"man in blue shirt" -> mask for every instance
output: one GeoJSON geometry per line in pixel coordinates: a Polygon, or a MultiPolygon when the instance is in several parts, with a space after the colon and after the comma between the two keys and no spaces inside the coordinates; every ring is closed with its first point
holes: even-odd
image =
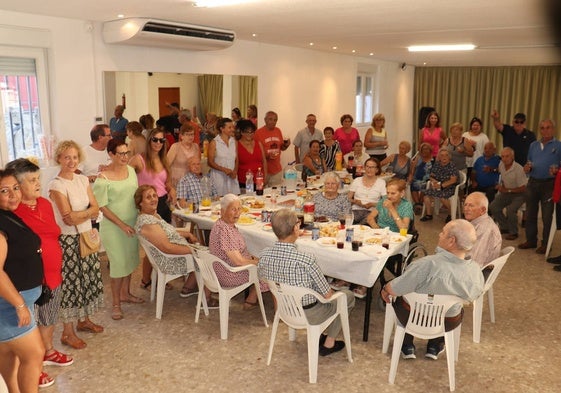
{"type": "Polygon", "coordinates": [[[499,176],[498,167],[502,159],[497,155],[495,145],[491,142],[487,142],[484,147],[484,155],[479,157],[474,163],[472,172],[471,173],[471,179],[472,191],[479,191],[484,193],[489,201],[489,203],[493,201],[496,193],[496,187],[499,182],[499,176]]]}
{"type": "Polygon", "coordinates": [[[124,141],[127,135],[126,132],[126,127],[128,123],[127,119],[123,117],[123,113],[125,109],[123,105],[116,105],[114,112],[114,117],[110,119],[109,125],[112,132],[114,138],[122,139],[124,141]]]}
{"type": "Polygon", "coordinates": [[[542,139],[531,144],[528,153],[528,160],[524,167],[524,171],[529,175],[529,179],[525,194],[526,212],[527,216],[525,229],[526,233],[526,242],[519,244],[518,248],[523,249],[536,248],[536,253],[544,255],[552,221],[553,209],[552,195],[555,177],[558,171],[561,160],[561,142],[555,139],[555,125],[552,120],[548,119],[540,121],[540,131],[542,139]],[[543,224],[543,235],[541,244],[538,248],[538,212],[540,205],[543,224]]]}

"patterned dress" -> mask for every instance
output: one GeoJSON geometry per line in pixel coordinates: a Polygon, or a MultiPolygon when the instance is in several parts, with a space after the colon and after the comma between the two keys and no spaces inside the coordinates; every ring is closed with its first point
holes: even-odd
{"type": "Polygon", "coordinates": [[[347,197],[347,193],[339,193],[335,199],[330,199],[326,198],[322,192],[318,192],[313,196],[313,200],[315,204],[315,216],[325,216],[331,220],[336,221],[339,219],[339,214],[343,214],[349,212],[351,207],[350,202],[347,197]]]}
{"type": "MultiPolygon", "coordinates": [[[[228,257],[226,253],[229,251],[238,250],[246,258],[252,257],[247,248],[244,239],[238,230],[234,225],[229,225],[220,218],[214,225],[210,233],[209,246],[210,253],[218,257],[231,266],[236,266],[228,257]]],[[[220,263],[214,263],[214,270],[221,285],[226,286],[237,286],[247,282],[249,279],[249,272],[245,271],[233,273],[225,269],[220,263]]],[[[268,290],[267,284],[260,281],[260,288],[262,292],[268,290]]]]}
{"type": "MultiPolygon", "coordinates": [[[[431,176],[440,182],[445,182],[449,180],[453,175],[459,180],[459,172],[453,162],[449,162],[448,164],[443,166],[440,161],[436,161],[432,167],[431,176]]],[[[447,199],[451,197],[454,193],[455,189],[455,183],[441,190],[432,188],[425,191],[426,195],[438,198],[442,198],[447,199]]]]}
{"type": "MultiPolygon", "coordinates": [[[[60,213],[57,208],[55,212],[56,221],[62,232],[60,241],[63,253],[62,276],[62,298],[60,316],[62,322],[72,322],[94,314],[103,304],[103,285],[98,254],[94,253],[82,258],[80,254],[79,239],[79,232],[84,232],[91,229],[91,221],[87,220],[76,226],[67,226],[63,221],[60,213]]],[[[68,200],[73,211],[82,211],[88,208],[89,202],[88,193],[89,181],[87,177],[82,175],[74,175],[72,180],[57,177],[49,183],[49,190],[57,191],[67,196],[68,200]]]]}
{"type": "Polygon", "coordinates": [[[326,163],[327,171],[331,171],[335,169],[335,156],[338,151],[341,151],[338,141],[334,141],[334,142],[331,146],[327,146],[323,141],[320,144],[320,156],[324,159],[326,163]]]}

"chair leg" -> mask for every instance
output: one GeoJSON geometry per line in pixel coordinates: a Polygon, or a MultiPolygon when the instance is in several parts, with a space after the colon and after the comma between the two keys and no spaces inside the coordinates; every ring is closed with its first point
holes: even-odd
{"type": "Polygon", "coordinates": [[[152,270],[151,277],[151,283],[152,281],[150,292],[150,300],[151,302],[154,301],[156,293],[156,288],[157,284],[158,274],[157,270],[153,268],[152,270]]]}
{"type": "Polygon", "coordinates": [[[450,391],[455,391],[455,353],[456,351],[455,346],[454,331],[450,332],[446,332],[444,336],[445,340],[446,351],[448,371],[450,391]]]}
{"type": "Polygon", "coordinates": [[[352,363],[353,361],[352,356],[352,352],[350,334],[350,330],[348,320],[348,311],[346,307],[343,307],[339,312],[339,316],[341,323],[343,334],[348,361],[352,363]]]}
{"type": "Polygon", "coordinates": [[[220,329],[221,339],[226,340],[228,339],[228,322],[229,314],[230,298],[226,296],[219,292],[219,301],[220,323],[220,329]]]}
{"type": "Polygon", "coordinates": [[[382,353],[386,353],[388,352],[391,335],[395,324],[395,313],[392,304],[386,304],[385,317],[384,327],[383,340],[382,353]]]}
{"type": "Polygon", "coordinates": [[[473,302],[473,342],[478,343],[480,342],[481,329],[482,321],[482,312],[484,299],[484,295],[483,294],[473,302]]]}
{"type": "Polygon", "coordinates": [[[491,323],[495,323],[495,317],[494,298],[493,287],[491,286],[487,292],[488,303],[489,305],[490,317],[491,323]]]}
{"type": "Polygon", "coordinates": [[[280,316],[277,310],[274,318],[271,335],[268,357],[267,361],[267,365],[270,365],[272,357],[273,350],[279,323],[280,317],[280,316]]]}
{"type": "Polygon", "coordinates": [[[259,284],[254,284],[255,286],[257,296],[265,327],[266,326],[267,328],[269,326],[268,323],[264,307],[262,296],[262,294],[260,290],[259,284]]]}
{"type": "Polygon", "coordinates": [[[309,326],[307,330],[307,342],[309,374],[309,383],[317,383],[318,358],[319,352],[318,353],[319,342],[319,338],[321,333],[318,326],[309,326]]]}
{"type": "Polygon", "coordinates": [[[390,369],[389,376],[389,383],[394,384],[401,351],[401,346],[402,346],[405,333],[405,329],[400,326],[396,326],[394,337],[390,369]]]}
{"type": "Polygon", "coordinates": [[[157,285],[156,292],[157,290],[156,301],[156,317],[157,319],[161,319],[163,309],[163,305],[166,287],[166,275],[158,271],[157,276],[157,285]]]}
{"type": "Polygon", "coordinates": [[[288,331],[289,341],[295,341],[296,339],[296,329],[289,327],[288,326],[288,331]]]}

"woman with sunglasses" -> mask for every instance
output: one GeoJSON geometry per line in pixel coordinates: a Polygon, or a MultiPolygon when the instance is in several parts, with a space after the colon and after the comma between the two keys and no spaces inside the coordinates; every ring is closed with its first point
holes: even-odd
{"type": "Polygon", "coordinates": [[[249,120],[243,119],[238,121],[237,125],[237,129],[241,135],[240,139],[237,143],[238,167],[237,175],[240,189],[245,188],[246,178],[246,174],[250,169],[255,177],[255,175],[259,167],[261,167],[264,174],[264,178],[266,178],[267,168],[267,161],[265,155],[265,150],[262,144],[254,138],[256,127],[254,123],[249,120]]]}
{"type": "Polygon", "coordinates": [[[137,267],[139,263],[138,244],[134,228],[137,216],[137,212],[134,204],[133,197],[138,185],[137,177],[133,168],[128,165],[130,151],[125,143],[117,139],[113,139],[108,144],[107,150],[112,163],[101,173],[94,183],[93,191],[104,217],[100,224],[100,235],[110,263],[110,275],[113,303],[111,318],[118,321],[123,318],[121,303],[143,303],[144,300],[131,294],[130,289],[131,274],[137,267]]]}
{"type": "MultiPolygon", "coordinates": [[[[145,154],[138,154],[131,159],[129,164],[136,172],[139,185],[149,184],[155,187],[158,195],[158,202],[157,211],[161,218],[170,224],[171,220],[171,212],[168,203],[173,204],[176,200],[176,192],[171,182],[170,168],[166,156],[166,146],[167,140],[165,137],[164,132],[157,128],[151,130],[147,139],[147,145],[145,154]]],[[[151,283],[151,273],[152,269],[148,259],[144,257],[141,287],[147,289],[151,283]]]]}
{"type": "Polygon", "coordinates": [[[220,118],[215,125],[219,133],[210,143],[208,149],[208,165],[210,168],[210,177],[216,188],[217,193],[220,197],[229,193],[240,194],[240,188],[237,181],[238,171],[237,144],[234,135],[234,125],[231,119],[227,118],[220,118]]]}

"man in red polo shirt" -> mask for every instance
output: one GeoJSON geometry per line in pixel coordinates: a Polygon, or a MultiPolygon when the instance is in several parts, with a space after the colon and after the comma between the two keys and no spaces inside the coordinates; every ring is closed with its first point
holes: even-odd
{"type": "Polygon", "coordinates": [[[266,113],[264,120],[265,122],[265,126],[258,129],[255,134],[255,139],[263,144],[267,161],[267,175],[266,184],[269,186],[277,185],[281,184],[282,180],[281,152],[287,149],[290,145],[290,138],[284,139],[281,130],[276,125],[279,116],[274,112],[270,111],[266,113]]]}

